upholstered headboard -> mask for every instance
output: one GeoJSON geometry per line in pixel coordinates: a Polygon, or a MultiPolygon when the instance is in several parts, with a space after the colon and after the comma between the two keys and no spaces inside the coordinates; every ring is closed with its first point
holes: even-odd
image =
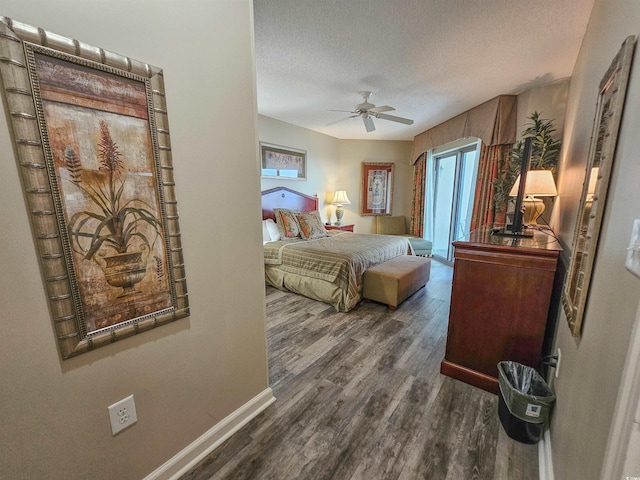
{"type": "Polygon", "coordinates": [[[273,208],[286,208],[306,212],[318,209],[318,196],[311,196],[298,192],[285,187],[277,187],[262,192],[262,219],[270,218],[275,220],[273,208]]]}

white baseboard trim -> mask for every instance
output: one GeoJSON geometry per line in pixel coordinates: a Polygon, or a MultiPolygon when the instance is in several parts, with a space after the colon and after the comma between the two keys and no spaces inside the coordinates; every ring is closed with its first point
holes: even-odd
{"type": "Polygon", "coordinates": [[[183,475],[226,440],[275,401],[271,388],[267,388],[249,401],[226,417],[169,460],[145,477],[144,480],[174,480],[183,475]]]}
{"type": "Polygon", "coordinates": [[[554,480],[553,464],[552,460],[550,431],[547,429],[544,433],[543,438],[538,443],[539,474],[539,480],[554,480]]]}

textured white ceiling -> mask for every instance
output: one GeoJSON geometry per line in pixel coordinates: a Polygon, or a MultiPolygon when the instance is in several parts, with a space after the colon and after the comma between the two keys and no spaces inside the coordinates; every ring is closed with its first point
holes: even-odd
{"type": "Polygon", "coordinates": [[[541,86],[570,76],[580,47],[594,0],[254,0],[258,110],[260,114],[339,138],[362,139],[409,140],[419,133],[500,94],[516,94],[536,86],[541,86]],[[395,106],[396,111],[389,114],[414,119],[412,127],[376,118],[376,132],[367,133],[360,117],[326,125],[349,115],[330,110],[349,110],[362,101],[358,91],[372,90],[371,104],[395,106]]]}

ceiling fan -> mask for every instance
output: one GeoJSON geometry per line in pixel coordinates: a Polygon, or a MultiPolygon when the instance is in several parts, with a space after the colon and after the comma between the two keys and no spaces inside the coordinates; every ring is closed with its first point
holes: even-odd
{"type": "Polygon", "coordinates": [[[373,104],[369,102],[369,98],[372,92],[368,91],[360,91],[359,94],[363,97],[363,102],[355,106],[353,111],[341,110],[332,110],[330,111],[351,113],[354,115],[326,124],[328,126],[350,118],[360,117],[362,118],[367,132],[375,131],[375,126],[373,121],[373,117],[405,124],[410,125],[414,124],[413,120],[401,117],[386,114],[385,112],[393,111],[396,109],[387,105],[377,107],[373,104]]]}

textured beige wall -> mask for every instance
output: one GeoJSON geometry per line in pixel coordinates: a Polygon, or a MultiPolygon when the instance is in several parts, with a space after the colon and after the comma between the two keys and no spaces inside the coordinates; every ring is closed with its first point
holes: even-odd
{"type": "Polygon", "coordinates": [[[257,122],[254,79],[252,9],[251,0],[182,1],[124,0],[49,0],[43,1],[3,0],[0,14],[162,67],[164,71],[191,310],[191,317],[66,361],[59,359],[36,257],[3,103],[0,118],[0,219],[0,267],[1,332],[0,337],[0,478],[21,478],[142,478],[268,386],[266,358],[258,166],[257,161],[257,122]],[[134,393],[139,422],[116,437],[111,435],[106,406],[134,393]]]}
{"type": "Polygon", "coordinates": [[[376,230],[372,217],[360,217],[359,212],[361,162],[395,162],[394,172],[396,177],[394,183],[393,214],[409,216],[411,207],[412,183],[413,167],[407,164],[413,142],[407,141],[388,141],[342,140],[263,116],[259,116],[259,141],[307,150],[307,181],[293,180],[261,179],[261,190],[282,186],[311,195],[317,194],[319,198],[319,210],[324,221],[336,222],[335,207],[331,203],[334,190],[343,189],[347,191],[351,204],[344,207],[345,211],[343,219],[344,224],[354,224],[356,232],[365,233],[372,233],[376,230]]]}
{"type": "Polygon", "coordinates": [[[360,216],[361,174],[361,162],[374,162],[395,163],[394,170],[394,182],[392,214],[410,216],[411,208],[413,166],[409,162],[413,141],[340,140],[339,148],[340,168],[340,179],[344,189],[348,190],[351,205],[345,206],[345,214],[343,219],[344,223],[354,223],[356,231],[362,233],[375,233],[375,216],[360,216]]]}
{"type": "MultiPolygon", "coordinates": [[[[604,219],[581,337],[572,338],[563,315],[558,321],[556,344],[563,351],[559,378],[555,380],[557,403],[551,427],[551,432],[555,478],[566,480],[587,480],[599,478],[631,331],[640,295],[640,281],[623,268],[634,217],[640,217],[639,161],[640,137],[637,132],[640,127],[640,63],[637,51],[631,74],[604,219]]],[[[571,245],[591,134],[599,83],[627,35],[640,35],[640,4],[634,0],[596,0],[581,50],[571,79],[564,132],[564,143],[559,181],[559,194],[552,219],[553,227],[566,245],[571,245]]]]}
{"type": "Polygon", "coordinates": [[[258,118],[259,136],[261,142],[285,146],[307,151],[307,180],[301,180],[261,179],[261,189],[265,190],[279,186],[283,186],[310,195],[318,194],[319,202],[319,210],[323,220],[327,221],[334,211],[334,207],[330,204],[331,196],[336,189],[339,171],[338,144],[339,140],[335,138],[284,122],[260,115],[258,118]]]}

